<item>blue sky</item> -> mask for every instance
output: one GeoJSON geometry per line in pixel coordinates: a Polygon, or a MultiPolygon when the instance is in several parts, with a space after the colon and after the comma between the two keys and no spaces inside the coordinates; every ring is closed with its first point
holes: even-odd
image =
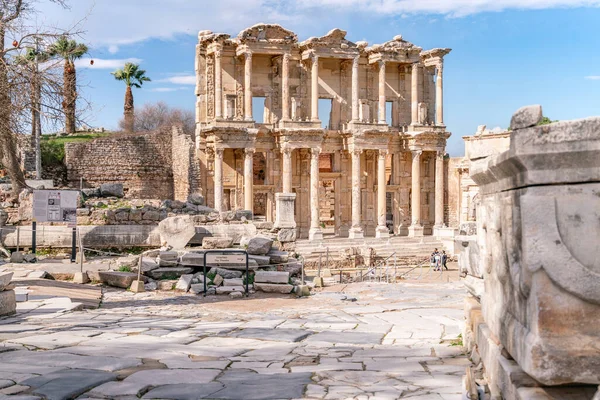
{"type": "Polygon", "coordinates": [[[581,118],[600,114],[600,0],[442,0],[434,1],[412,0],[223,0],[216,2],[191,0],[78,0],[68,12],[41,1],[37,24],[51,24],[67,28],[76,24],[83,31],[80,39],[91,46],[90,55],[95,61],[93,69],[85,59],[79,64],[80,80],[85,86],[81,92],[93,105],[88,119],[91,125],[115,129],[122,114],[125,85],[112,79],[110,72],[130,58],[140,63],[154,81],[139,89],[133,89],[136,107],[151,102],[164,101],[173,106],[194,110],[194,52],[198,31],[206,29],[235,35],[244,28],[258,22],[278,23],[298,33],[300,40],[325,34],[335,26],[348,31],[347,38],[352,41],[365,40],[372,44],[385,42],[397,34],[423,48],[448,47],[454,50],[446,57],[444,70],[445,122],[453,134],[447,146],[451,156],[464,155],[462,136],[474,134],[478,125],[486,124],[488,128],[507,127],[513,112],[525,104],[542,104],[545,116],[560,120],[581,118]]]}

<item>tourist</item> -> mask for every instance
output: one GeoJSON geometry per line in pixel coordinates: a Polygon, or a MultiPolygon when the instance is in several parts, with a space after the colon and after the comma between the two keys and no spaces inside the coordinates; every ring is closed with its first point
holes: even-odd
{"type": "Polygon", "coordinates": [[[448,270],[447,263],[447,255],[443,249],[442,253],[441,258],[442,267],[446,269],[444,270],[448,270]]]}
{"type": "Polygon", "coordinates": [[[439,253],[437,248],[435,248],[433,253],[431,254],[430,261],[430,266],[436,270],[438,269],[439,263],[439,253]]]}

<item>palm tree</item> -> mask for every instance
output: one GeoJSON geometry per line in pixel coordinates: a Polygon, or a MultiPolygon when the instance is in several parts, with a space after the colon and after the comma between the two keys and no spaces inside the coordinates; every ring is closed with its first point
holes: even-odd
{"type": "Polygon", "coordinates": [[[31,139],[35,149],[36,159],[36,178],[41,180],[41,153],[40,149],[41,127],[41,120],[40,116],[41,108],[41,86],[39,70],[39,63],[47,62],[50,58],[49,53],[38,49],[28,48],[24,54],[18,55],[15,59],[16,64],[23,67],[26,75],[30,82],[31,88],[30,98],[31,118],[31,129],[32,127],[31,139]]]}
{"type": "Polygon", "coordinates": [[[63,36],[50,46],[49,52],[51,56],[57,56],[64,59],[64,72],[63,101],[62,106],[66,117],[65,124],[65,132],[68,134],[74,134],[76,131],[76,104],[77,96],[75,60],[79,59],[88,52],[88,47],[84,44],[78,43],[74,40],[70,40],[65,36],[63,36]]]}
{"type": "Polygon", "coordinates": [[[132,133],[134,129],[134,101],[131,87],[141,88],[144,82],[152,80],[149,77],[145,76],[146,71],[139,68],[139,64],[126,63],[122,69],[119,69],[111,73],[117,81],[125,81],[126,87],[124,110],[124,130],[132,133]]]}

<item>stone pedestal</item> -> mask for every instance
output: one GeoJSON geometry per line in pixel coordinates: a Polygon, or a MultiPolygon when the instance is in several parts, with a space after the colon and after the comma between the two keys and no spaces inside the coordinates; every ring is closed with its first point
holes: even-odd
{"type": "Polygon", "coordinates": [[[296,193],[275,193],[276,203],[276,219],[274,224],[274,228],[283,229],[290,229],[296,227],[295,216],[295,205],[296,193]]]}
{"type": "Polygon", "coordinates": [[[424,236],[424,227],[421,225],[412,225],[408,227],[408,236],[411,237],[420,237],[424,236]]]}

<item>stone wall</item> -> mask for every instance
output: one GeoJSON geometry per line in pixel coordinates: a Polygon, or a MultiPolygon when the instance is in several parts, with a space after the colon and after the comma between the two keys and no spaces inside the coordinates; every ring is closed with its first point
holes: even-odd
{"type": "Polygon", "coordinates": [[[196,150],[194,136],[184,133],[181,126],[174,126],[172,133],[172,165],[174,193],[174,200],[187,201],[189,194],[200,192],[200,170],[196,150]]]}
{"type": "MultiPolygon", "coordinates": [[[[84,187],[96,187],[103,183],[123,183],[128,198],[173,199],[174,193],[172,151],[172,136],[170,128],[153,133],[120,134],[83,143],[66,143],[65,148],[65,163],[67,167],[69,183],[74,186],[79,186],[80,177],[84,182],[84,187]]],[[[178,172],[186,168],[178,169],[178,172]]]]}
{"type": "Polygon", "coordinates": [[[600,385],[600,353],[597,345],[600,339],[600,263],[597,255],[600,227],[600,117],[536,126],[542,117],[541,107],[530,106],[517,111],[511,123],[511,145],[509,151],[471,162],[471,176],[480,188],[480,204],[477,211],[477,237],[478,265],[473,265],[471,273],[483,275],[484,289],[479,303],[474,296],[468,301],[465,341],[475,360],[481,359],[492,394],[508,399],[592,398],[595,389],[589,385],[600,385]],[[554,386],[569,384],[568,388],[554,386]]]}

